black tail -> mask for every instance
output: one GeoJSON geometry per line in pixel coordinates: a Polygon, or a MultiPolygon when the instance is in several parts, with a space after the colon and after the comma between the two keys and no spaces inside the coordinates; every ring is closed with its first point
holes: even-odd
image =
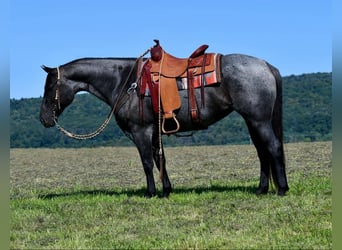
{"type": "Polygon", "coordinates": [[[275,78],[276,82],[277,93],[276,98],[274,109],[273,111],[272,124],[275,134],[281,143],[282,145],[283,143],[283,135],[282,116],[282,79],[278,69],[269,64],[267,64],[275,78]]]}
{"type": "MultiPolygon", "coordinates": [[[[273,130],[281,145],[281,149],[282,153],[281,152],[282,158],[281,160],[283,163],[285,167],[285,158],[283,142],[283,134],[282,113],[282,78],[280,74],[278,69],[271,65],[267,63],[268,66],[270,70],[275,78],[276,82],[276,87],[277,91],[276,95],[276,99],[273,111],[272,120],[272,124],[273,130]]],[[[273,179],[273,180],[275,184],[276,185],[274,173],[271,168],[271,171],[273,179]]]]}

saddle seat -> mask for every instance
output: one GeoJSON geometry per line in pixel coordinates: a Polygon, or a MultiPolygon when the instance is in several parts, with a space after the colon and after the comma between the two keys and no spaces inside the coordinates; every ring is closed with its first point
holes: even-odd
{"type": "MultiPolygon", "coordinates": [[[[170,77],[172,78],[179,77],[185,74],[188,68],[199,67],[203,66],[203,58],[205,51],[209,46],[207,45],[202,45],[191,54],[189,58],[178,58],[164,51],[160,45],[158,40],[154,40],[157,44],[151,49],[151,55],[152,65],[151,72],[159,73],[165,77],[170,77]]],[[[206,66],[211,62],[207,59],[206,66]]]]}

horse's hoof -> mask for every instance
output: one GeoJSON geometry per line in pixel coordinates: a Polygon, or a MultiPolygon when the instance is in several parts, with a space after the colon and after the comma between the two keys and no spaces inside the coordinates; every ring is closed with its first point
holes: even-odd
{"type": "Polygon", "coordinates": [[[172,189],[170,186],[169,188],[165,188],[163,191],[163,198],[169,198],[171,191],[172,193],[172,189]]]}
{"type": "Polygon", "coordinates": [[[268,193],[268,187],[259,187],[256,191],[256,195],[264,195],[268,193]]]}
{"type": "Polygon", "coordinates": [[[288,187],[286,188],[279,188],[277,193],[279,197],[280,196],[282,197],[285,196],[287,191],[288,191],[289,188],[288,187]]]}
{"type": "Polygon", "coordinates": [[[146,198],[151,198],[155,196],[157,194],[154,193],[146,192],[144,196],[146,198]]]}

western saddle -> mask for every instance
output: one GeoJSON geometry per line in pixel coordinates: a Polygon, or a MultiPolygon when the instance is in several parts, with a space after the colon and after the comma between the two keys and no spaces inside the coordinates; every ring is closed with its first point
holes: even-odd
{"type": "MultiPolygon", "coordinates": [[[[140,85],[140,92],[141,96],[145,96],[146,89],[148,86],[152,100],[154,112],[158,114],[161,109],[163,114],[162,129],[163,133],[168,134],[175,133],[181,128],[176,118],[175,111],[181,108],[181,100],[178,91],[177,79],[181,79],[188,91],[189,103],[189,111],[192,121],[196,127],[200,125],[200,114],[194,90],[194,83],[197,82],[196,86],[201,88],[201,95],[202,107],[204,107],[204,86],[208,84],[205,74],[220,70],[219,59],[220,54],[206,53],[205,52],[209,45],[202,45],[191,54],[189,58],[177,58],[164,51],[160,45],[158,40],[154,40],[155,44],[150,51],[151,58],[146,61],[142,69],[140,85]],[[165,120],[172,118],[176,125],[174,129],[168,130],[165,129],[165,120]]],[[[213,82],[208,83],[220,82],[220,73],[216,73],[213,82]]]]}

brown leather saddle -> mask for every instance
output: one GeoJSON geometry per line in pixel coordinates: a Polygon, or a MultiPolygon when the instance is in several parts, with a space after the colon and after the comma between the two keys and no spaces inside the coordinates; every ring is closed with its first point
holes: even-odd
{"type": "Polygon", "coordinates": [[[174,133],[178,131],[180,126],[176,118],[175,111],[181,108],[181,100],[178,92],[177,79],[183,79],[187,85],[189,100],[189,110],[193,124],[199,124],[200,120],[199,110],[194,90],[194,80],[197,79],[197,85],[200,85],[201,91],[202,106],[204,106],[204,74],[216,70],[218,60],[214,53],[205,53],[205,52],[209,45],[202,45],[191,54],[189,58],[178,58],[164,51],[160,45],[158,40],[154,40],[156,44],[150,50],[151,57],[145,64],[142,75],[146,76],[141,78],[146,87],[146,81],[151,83],[147,85],[149,86],[151,93],[155,113],[159,111],[159,108],[156,104],[156,98],[152,97],[156,95],[160,89],[160,100],[163,118],[162,127],[163,133],[168,134],[174,133]],[[172,118],[176,125],[174,129],[169,130],[165,130],[165,120],[172,118]]]}
{"type": "Polygon", "coordinates": [[[194,51],[189,58],[178,58],[164,51],[160,45],[158,40],[155,40],[156,44],[151,50],[151,54],[152,66],[151,72],[159,73],[160,69],[160,74],[165,77],[173,78],[181,76],[185,74],[188,68],[197,67],[202,66],[203,62],[203,58],[205,51],[208,47],[208,45],[203,45],[194,51]]]}

